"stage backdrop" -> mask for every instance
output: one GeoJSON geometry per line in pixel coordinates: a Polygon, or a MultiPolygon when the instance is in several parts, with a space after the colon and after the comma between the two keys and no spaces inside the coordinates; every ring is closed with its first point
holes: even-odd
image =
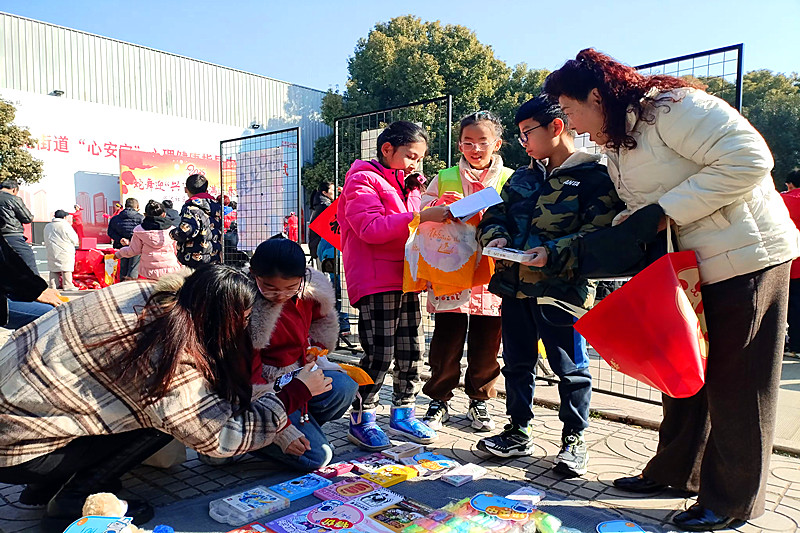
{"type": "MultiPolygon", "coordinates": [[[[120,195],[123,201],[131,196],[140,202],[140,210],[143,211],[145,204],[151,199],[159,201],[169,199],[173,201],[175,209],[180,210],[180,206],[186,201],[187,196],[184,190],[186,179],[189,175],[197,173],[205,176],[209,182],[208,192],[215,197],[220,194],[220,167],[218,157],[196,158],[130,150],[120,150],[119,158],[120,164],[120,195]]],[[[236,199],[235,183],[230,183],[224,193],[231,199],[236,199]]]]}
{"type": "MultiPolygon", "coordinates": [[[[247,131],[237,127],[210,123],[92,103],[60,97],[35,94],[9,89],[0,89],[0,97],[11,102],[17,109],[15,123],[30,130],[39,143],[30,152],[44,162],[44,177],[39,183],[23,186],[21,196],[34,215],[35,242],[41,242],[41,227],[50,221],[55,210],[62,209],[72,212],[74,203],[84,207],[85,236],[98,238],[99,243],[109,243],[106,233],[107,216],[113,209],[113,203],[120,200],[120,155],[126,151],[144,152],[184,161],[183,167],[175,170],[173,162],[174,179],[182,182],[178,191],[172,191],[153,190],[152,195],[137,191],[141,203],[153,198],[158,200],[173,197],[178,201],[176,208],[184,201],[183,184],[190,173],[189,164],[200,165],[208,173],[213,167],[218,177],[220,140],[238,137],[247,131]]],[[[140,170],[134,170],[135,177],[140,178],[140,170]]]]}

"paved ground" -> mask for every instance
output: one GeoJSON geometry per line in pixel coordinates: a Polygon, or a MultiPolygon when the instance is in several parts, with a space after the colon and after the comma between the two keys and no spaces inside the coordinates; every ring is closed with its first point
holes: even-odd
{"type": "MultiPolygon", "coordinates": [[[[648,497],[637,497],[615,490],[611,484],[613,478],[638,472],[655,451],[661,407],[633,400],[626,400],[605,394],[595,393],[592,400],[592,409],[598,413],[586,435],[591,454],[589,474],[579,479],[564,479],[550,471],[553,459],[558,450],[561,426],[556,411],[548,408],[558,404],[557,387],[540,383],[537,388],[538,415],[535,424],[537,446],[533,457],[500,461],[487,458],[474,447],[482,435],[474,433],[464,415],[468,402],[462,391],[458,391],[451,405],[454,416],[433,449],[462,461],[479,463],[489,468],[494,476],[528,483],[568,499],[575,504],[617,509],[635,521],[664,523],[666,530],[673,515],[693,502],[669,491],[648,497]]],[[[800,358],[785,357],[779,404],[777,449],[795,452],[794,456],[783,454],[773,455],[768,488],[768,513],[746,525],[738,531],[800,531],[800,425],[800,358]]],[[[125,476],[121,496],[145,498],[157,506],[165,506],[182,500],[223,492],[227,488],[267,476],[280,466],[249,458],[232,466],[214,467],[201,464],[191,450],[185,464],[165,470],[141,466],[125,476]]],[[[22,487],[0,484],[0,532],[35,531],[41,511],[22,510],[15,505],[22,487]]],[[[346,439],[346,421],[329,424],[331,439],[340,454],[355,449],[346,439]]],[[[502,426],[505,402],[501,398],[490,402],[490,410],[502,426]]],[[[598,382],[610,379],[601,365],[596,365],[598,382]]],[[[175,516],[171,524],[181,533],[181,516],[175,516]]],[[[388,407],[384,406],[380,414],[384,423],[388,423],[388,407]]],[[[391,388],[385,386],[382,392],[387,405],[391,388]]],[[[420,417],[428,400],[421,396],[419,412],[420,417]]],[[[9,333],[0,328],[0,346],[9,333]]],[[[501,380],[499,391],[505,390],[501,380]]]]}
{"type": "MultiPolygon", "coordinates": [[[[534,456],[503,461],[488,459],[474,447],[481,435],[474,433],[464,415],[468,401],[460,390],[451,404],[454,414],[449,426],[441,432],[440,440],[432,449],[461,461],[479,463],[489,468],[494,476],[528,483],[568,499],[575,504],[618,509],[634,521],[667,523],[671,516],[687,507],[693,501],[668,492],[647,497],[635,497],[615,490],[610,483],[615,477],[638,472],[655,450],[657,434],[652,430],[603,419],[594,419],[586,435],[591,451],[590,472],[581,479],[565,479],[552,473],[553,459],[559,448],[560,424],[555,411],[542,407],[538,408],[535,429],[537,445],[534,456]]],[[[164,471],[149,467],[140,467],[124,477],[124,487],[121,496],[146,498],[155,505],[162,506],[201,495],[218,493],[229,487],[266,476],[276,465],[249,459],[227,467],[212,467],[201,464],[190,451],[189,459],[181,465],[164,471]]],[[[766,515],[742,527],[740,531],[769,531],[792,532],[800,529],[800,459],[774,454],[768,486],[768,511],[766,515]]],[[[36,531],[40,512],[19,509],[15,504],[22,486],[0,485],[0,531],[10,533],[20,531],[36,531]]],[[[343,420],[329,425],[331,439],[340,454],[354,450],[346,439],[346,424],[343,420]]],[[[505,404],[499,399],[489,403],[492,414],[501,422],[505,404]]],[[[175,516],[170,525],[181,532],[181,516],[175,516]]],[[[387,423],[388,407],[384,406],[381,411],[383,423],[387,423]]],[[[383,392],[386,405],[390,391],[387,385],[383,392]]],[[[420,412],[427,400],[420,398],[420,412]]]]}

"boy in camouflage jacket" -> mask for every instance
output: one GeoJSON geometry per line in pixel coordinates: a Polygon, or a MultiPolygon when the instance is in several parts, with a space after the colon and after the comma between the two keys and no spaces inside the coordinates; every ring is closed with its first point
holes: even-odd
{"type": "Polygon", "coordinates": [[[530,455],[533,447],[530,425],[534,417],[532,410],[535,372],[539,357],[537,346],[541,338],[550,366],[559,377],[560,410],[559,417],[563,423],[562,448],[556,459],[556,470],[568,475],[582,475],[587,471],[588,457],[582,434],[588,424],[591,383],[585,340],[572,328],[573,318],[557,308],[537,304],[536,297],[548,296],[587,308],[594,303],[594,284],[577,274],[577,261],[570,245],[580,235],[611,224],[612,219],[623,207],[599,155],[576,151],[566,117],[558,106],[540,96],[522,105],[514,118],[520,129],[519,140],[531,157],[531,165],[517,170],[504,186],[501,195],[503,202],[487,210],[478,228],[478,238],[483,246],[516,248],[533,252],[533,258],[525,263],[498,261],[488,289],[502,297],[503,357],[507,396],[507,413],[511,420],[501,434],[482,439],[478,445],[479,449],[498,456],[530,455]]]}
{"type": "Polygon", "coordinates": [[[208,185],[207,179],[199,174],[193,174],[187,178],[185,190],[189,198],[181,209],[179,226],[170,231],[170,235],[177,243],[177,254],[178,260],[181,264],[191,268],[197,268],[206,264],[221,262],[222,235],[222,208],[220,202],[216,201],[207,191],[208,185]]]}

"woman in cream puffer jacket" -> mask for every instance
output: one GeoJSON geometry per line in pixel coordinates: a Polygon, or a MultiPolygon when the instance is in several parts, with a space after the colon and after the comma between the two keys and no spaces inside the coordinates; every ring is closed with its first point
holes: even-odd
{"type": "Polygon", "coordinates": [[[704,387],[696,395],[681,400],[663,396],[664,417],[660,429],[658,450],[640,475],[615,480],[615,487],[632,492],[655,492],[668,486],[699,493],[697,503],[672,519],[682,530],[696,531],[727,528],[763,514],[772,445],[786,321],[790,261],[799,255],[800,237],[769,175],[774,161],[762,136],[727,103],[696,88],[691,81],[667,76],[646,76],[592,49],[586,49],[547,78],[543,91],[558,99],[574,128],[602,146],[608,158],[608,172],[627,208],[614,219],[621,230],[626,226],[645,242],[655,242],[657,231],[672,220],[680,250],[696,251],[710,348],[704,387]]]}

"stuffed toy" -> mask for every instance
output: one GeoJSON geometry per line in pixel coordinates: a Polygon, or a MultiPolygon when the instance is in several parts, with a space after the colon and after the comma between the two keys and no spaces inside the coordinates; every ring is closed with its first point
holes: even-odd
{"type": "MultiPolygon", "coordinates": [[[[121,500],[111,493],[97,493],[88,496],[84,504],[82,511],[83,516],[124,517],[127,511],[127,502],[121,500]]],[[[146,530],[141,529],[131,523],[119,533],[146,533],[146,530]]],[[[174,528],[164,525],[159,525],[154,528],[153,533],[174,533],[174,528]]]]}

